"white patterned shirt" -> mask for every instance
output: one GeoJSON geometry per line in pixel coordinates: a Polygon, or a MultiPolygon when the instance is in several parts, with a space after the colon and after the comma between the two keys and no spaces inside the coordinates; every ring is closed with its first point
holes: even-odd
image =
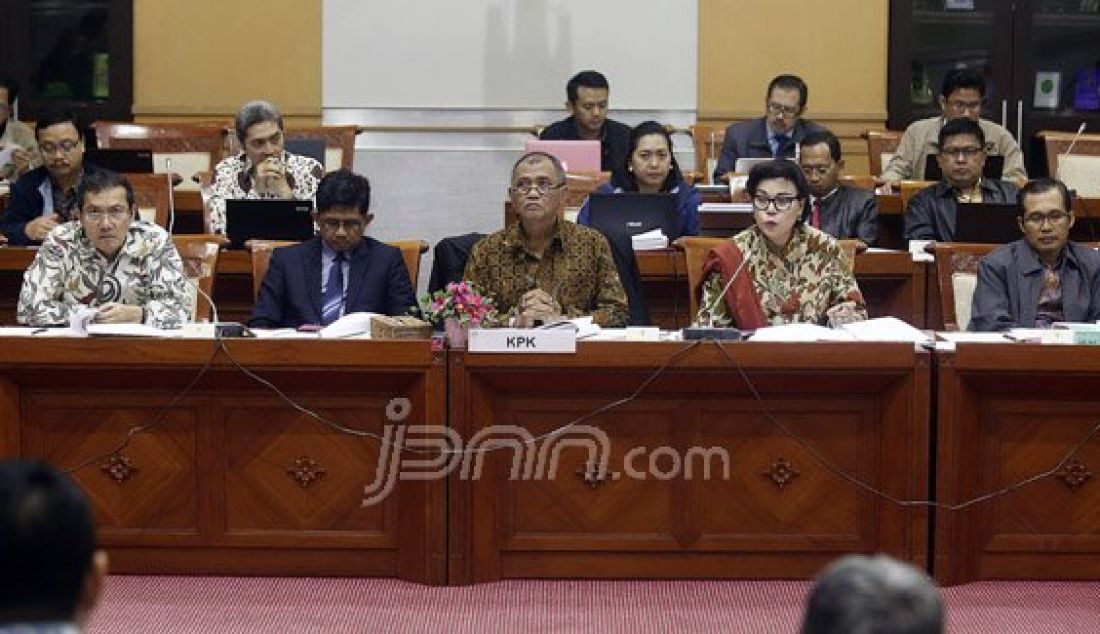
{"type": "Polygon", "coordinates": [[[130,225],[125,243],[113,260],[109,260],[92,245],[79,221],[71,221],[58,226],[48,234],[32,263],[25,273],[17,310],[17,321],[32,326],[67,325],[71,314],[79,308],[97,306],[110,302],[144,307],[145,323],[160,328],[177,328],[190,317],[184,303],[188,297],[181,258],[166,231],[159,226],[135,220],[130,225]]]}
{"type": "MultiPolygon", "coordinates": [[[[219,234],[226,234],[225,201],[229,199],[281,198],[275,193],[262,194],[255,189],[252,182],[251,166],[245,153],[234,156],[225,158],[215,168],[215,174],[208,206],[210,217],[210,231],[219,234]]],[[[320,163],[312,158],[284,152],[284,162],[286,166],[286,180],[292,191],[293,199],[313,201],[320,180],[324,174],[324,170],[320,163]]]]}

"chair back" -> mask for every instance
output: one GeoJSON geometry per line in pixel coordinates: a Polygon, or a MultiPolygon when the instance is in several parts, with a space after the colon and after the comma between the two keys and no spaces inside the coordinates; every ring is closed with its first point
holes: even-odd
{"type": "Polygon", "coordinates": [[[565,209],[580,208],[590,193],[603,184],[609,182],[611,176],[611,172],[571,172],[566,174],[565,209]]]}
{"type": "Polygon", "coordinates": [[[194,284],[186,284],[187,296],[184,301],[189,310],[191,320],[197,322],[210,320],[213,313],[209,298],[213,297],[219,253],[224,241],[222,236],[202,234],[174,235],[172,239],[183,262],[185,276],[194,284]],[[196,285],[203,293],[201,294],[195,290],[196,285]]]}
{"type": "Polygon", "coordinates": [[[699,182],[710,182],[711,178],[722,148],[725,133],[723,129],[707,125],[696,124],[689,127],[694,144],[695,164],[694,171],[703,175],[699,182]]]}
{"type": "Polygon", "coordinates": [[[220,124],[193,124],[183,123],[143,124],[112,122],[97,122],[94,126],[99,146],[105,148],[148,149],[153,152],[155,173],[173,172],[180,175],[182,180],[179,186],[181,190],[197,190],[198,186],[193,179],[194,174],[204,171],[212,172],[217,163],[226,155],[227,128],[220,124]]]}
{"type": "Polygon", "coordinates": [[[284,133],[286,139],[315,139],[324,141],[325,149],[325,159],[323,163],[324,171],[329,172],[344,169],[352,169],[356,136],[362,132],[362,128],[354,125],[299,127],[286,129],[284,133]]]}
{"type": "Polygon", "coordinates": [[[842,184],[860,189],[875,190],[875,176],[871,175],[841,175],[838,181],[842,184]]]}
{"type": "Polygon", "coordinates": [[[1087,197],[1100,197],[1100,178],[1095,177],[1100,171],[1100,134],[1077,134],[1062,132],[1043,131],[1038,134],[1043,140],[1049,174],[1063,181],[1069,189],[1076,190],[1078,196],[1087,197]],[[1067,154],[1072,143],[1072,152],[1067,154]]]}
{"type": "Polygon", "coordinates": [[[690,319],[693,323],[698,312],[703,282],[703,268],[710,250],[729,240],[729,238],[706,237],[696,236],[684,236],[677,239],[673,244],[684,252],[689,298],[690,319]]]}
{"type": "Polygon", "coordinates": [[[248,242],[247,247],[251,253],[251,261],[254,302],[258,295],[269,266],[272,251],[276,248],[298,244],[298,242],[292,241],[262,240],[255,239],[248,242]]]}
{"type": "Polygon", "coordinates": [[[902,209],[905,210],[908,206],[909,200],[919,192],[938,183],[935,181],[930,181],[904,180],[900,182],[899,190],[902,209]]]}
{"type": "Polygon", "coordinates": [[[895,154],[903,133],[897,131],[881,130],[866,130],[862,135],[867,142],[870,170],[873,175],[881,175],[885,167],[895,154]]]}
{"type": "Polygon", "coordinates": [[[971,315],[972,300],[976,285],[978,266],[982,258],[1001,246],[999,245],[968,243],[937,243],[935,247],[935,265],[945,331],[964,330],[968,327],[971,315]]]}
{"type": "Polygon", "coordinates": [[[172,189],[169,180],[170,176],[165,174],[125,174],[126,179],[133,185],[135,201],[140,219],[160,226],[167,229],[169,224],[172,189]]]}
{"type": "Polygon", "coordinates": [[[412,287],[415,295],[418,289],[418,277],[422,255],[429,249],[429,243],[424,240],[398,240],[396,241],[387,241],[388,245],[396,247],[401,250],[404,262],[409,274],[412,287]]]}

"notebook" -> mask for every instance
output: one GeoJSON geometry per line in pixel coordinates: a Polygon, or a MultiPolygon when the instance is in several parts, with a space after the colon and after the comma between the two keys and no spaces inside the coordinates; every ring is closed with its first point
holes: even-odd
{"type": "Polygon", "coordinates": [[[84,160],[89,163],[119,173],[144,174],[150,174],[154,172],[153,153],[151,149],[87,149],[85,153],[84,160]]]}
{"type": "Polygon", "coordinates": [[[675,196],[671,194],[650,194],[628,193],[609,194],[593,193],[588,197],[589,215],[589,226],[610,234],[625,234],[633,236],[658,229],[671,241],[679,237],[680,222],[675,196]]]}
{"type": "Polygon", "coordinates": [[[567,172],[601,172],[601,141],[589,140],[567,141],[530,139],[526,142],[525,149],[526,153],[535,152],[543,152],[559,159],[567,172]]]}
{"type": "Polygon", "coordinates": [[[957,203],[955,242],[998,244],[1007,244],[1023,237],[1018,222],[1018,206],[1013,203],[957,203]]]}
{"type": "MultiPolygon", "coordinates": [[[[994,179],[1002,179],[1004,164],[1004,156],[1000,155],[988,155],[983,168],[983,177],[994,179]]],[[[924,180],[935,181],[943,180],[943,174],[940,168],[938,160],[938,155],[931,154],[926,157],[926,162],[924,176],[924,180]]]]}
{"type": "Polygon", "coordinates": [[[312,201],[265,199],[261,200],[241,199],[227,199],[226,204],[226,228],[232,249],[242,249],[246,240],[259,239],[304,241],[314,237],[314,225],[311,213],[312,201]]]}

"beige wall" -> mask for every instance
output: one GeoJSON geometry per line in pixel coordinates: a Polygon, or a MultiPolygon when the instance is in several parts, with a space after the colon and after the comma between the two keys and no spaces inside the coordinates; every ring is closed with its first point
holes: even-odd
{"type": "Polygon", "coordinates": [[[738,119],[762,116],[766,86],[773,76],[786,72],[799,75],[810,85],[807,116],[828,126],[841,137],[851,173],[867,170],[866,147],[859,135],[866,128],[884,128],[886,116],[888,37],[888,0],[789,0],[783,3],[772,0],[699,0],[700,32],[698,122],[721,126],[738,119]]]}
{"type": "Polygon", "coordinates": [[[138,120],[229,119],[243,101],[261,97],[275,102],[291,121],[318,123],[321,112],[321,0],[134,0],[134,114],[138,120]]]}

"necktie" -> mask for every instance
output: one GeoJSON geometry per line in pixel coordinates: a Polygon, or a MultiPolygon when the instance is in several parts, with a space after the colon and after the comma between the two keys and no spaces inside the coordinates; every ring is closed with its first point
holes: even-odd
{"type": "Polygon", "coordinates": [[[343,264],[346,258],[343,252],[338,252],[334,258],[324,290],[322,298],[322,325],[328,325],[340,317],[344,302],[344,285],[343,264]]]}
{"type": "Polygon", "coordinates": [[[812,209],[811,226],[817,229],[820,229],[820,199],[815,197],[814,196],[812,203],[812,209]]]}
{"type": "Polygon", "coordinates": [[[783,135],[778,135],[775,137],[776,147],[775,158],[785,158],[793,145],[792,140],[789,136],[783,135]]]}

